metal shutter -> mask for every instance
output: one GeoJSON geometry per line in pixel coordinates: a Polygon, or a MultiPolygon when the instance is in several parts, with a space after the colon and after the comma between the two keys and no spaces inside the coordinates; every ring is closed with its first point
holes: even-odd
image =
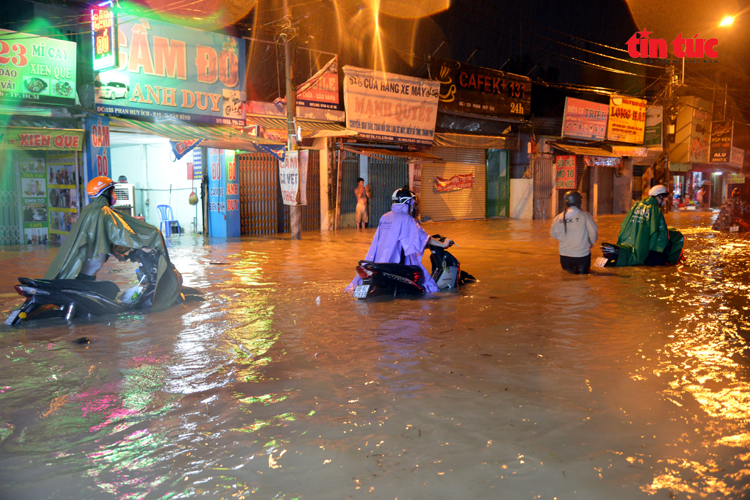
{"type": "Polygon", "coordinates": [[[610,167],[594,167],[599,169],[598,174],[598,188],[597,211],[597,215],[612,214],[613,212],[613,186],[615,169],[610,167]]]}
{"type": "Polygon", "coordinates": [[[433,147],[431,153],[443,159],[445,163],[428,163],[423,165],[422,172],[422,192],[420,210],[422,216],[427,216],[436,221],[472,219],[484,219],[486,207],[486,155],[484,149],[473,149],[438,147],[433,147]],[[435,177],[449,178],[455,175],[463,175],[473,173],[473,188],[447,192],[438,192],[435,187],[435,177]]]}

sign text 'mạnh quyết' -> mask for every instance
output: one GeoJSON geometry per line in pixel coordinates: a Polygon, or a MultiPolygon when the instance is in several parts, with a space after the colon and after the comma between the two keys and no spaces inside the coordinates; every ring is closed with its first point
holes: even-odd
{"type": "Polygon", "coordinates": [[[138,118],[166,118],[226,125],[245,125],[245,41],[221,34],[202,31],[153,20],[139,19],[118,24],[119,65],[117,69],[100,73],[96,82],[96,107],[98,112],[138,118]]]}
{"type": "Polygon", "coordinates": [[[420,144],[432,144],[434,135],[438,103],[440,82],[353,67],[344,66],[344,96],[347,128],[357,131],[362,137],[393,142],[420,144]]]}
{"type": "Polygon", "coordinates": [[[67,41],[42,37],[0,29],[0,102],[15,101],[23,101],[36,103],[67,104],[75,104],[76,88],[76,43],[67,41]]]}

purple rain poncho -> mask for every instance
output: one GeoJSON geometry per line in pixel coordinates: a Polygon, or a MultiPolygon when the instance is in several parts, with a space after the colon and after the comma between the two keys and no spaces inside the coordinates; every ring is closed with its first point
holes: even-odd
{"type": "MultiPolygon", "coordinates": [[[[382,216],[365,260],[377,263],[400,263],[402,249],[405,256],[404,264],[418,266],[422,269],[424,278],[423,286],[427,292],[439,292],[437,285],[421,262],[424,250],[430,237],[409,213],[410,206],[403,204],[394,204],[391,211],[382,216]]],[[[346,288],[347,292],[352,290],[363,282],[358,274],[346,288]]]]}

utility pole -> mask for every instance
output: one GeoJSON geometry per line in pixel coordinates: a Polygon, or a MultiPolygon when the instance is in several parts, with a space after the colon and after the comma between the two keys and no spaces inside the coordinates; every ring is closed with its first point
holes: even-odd
{"type": "MultiPolygon", "coordinates": [[[[296,90],[293,84],[293,70],[291,48],[289,41],[292,35],[291,18],[291,11],[289,10],[287,0],[283,0],[283,10],[284,14],[289,20],[289,26],[285,26],[282,36],[284,44],[286,93],[287,123],[288,138],[287,151],[289,152],[297,150],[296,139],[295,121],[296,111],[296,90]]],[[[291,240],[301,240],[301,209],[299,205],[289,205],[291,225],[291,240]]]]}

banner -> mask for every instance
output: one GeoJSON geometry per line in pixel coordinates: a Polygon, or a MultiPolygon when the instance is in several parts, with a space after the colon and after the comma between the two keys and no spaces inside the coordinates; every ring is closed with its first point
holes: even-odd
{"type": "Polygon", "coordinates": [[[609,113],[607,129],[607,139],[609,140],[637,144],[643,144],[644,140],[647,109],[647,101],[644,99],[612,95],[610,99],[609,113]]]}
{"type": "Polygon", "coordinates": [[[23,216],[21,228],[23,233],[23,244],[48,244],[48,223],[47,174],[45,152],[33,152],[29,154],[18,155],[18,164],[20,172],[22,212],[23,216]]]}
{"type": "Polygon", "coordinates": [[[176,141],[170,140],[169,142],[173,153],[175,156],[176,160],[180,160],[182,158],[188,153],[198,146],[204,139],[190,139],[192,140],[176,141]]]}
{"type": "MultiPolygon", "coordinates": [[[[86,186],[90,180],[98,176],[103,176],[112,177],[110,166],[111,153],[110,144],[109,117],[103,116],[92,116],[90,115],[85,118],[84,124],[86,136],[86,145],[84,161],[83,177],[83,185],[86,186]]],[[[84,204],[88,204],[90,201],[88,197],[84,196],[84,204]]]]}
{"type": "Polygon", "coordinates": [[[644,131],[644,146],[655,146],[662,147],[663,137],[663,106],[649,106],[647,109],[646,119],[644,131]]]}
{"type": "Polygon", "coordinates": [[[711,127],[711,132],[709,150],[709,162],[714,163],[729,163],[731,155],[733,136],[733,121],[729,120],[713,121],[711,127]]]}
{"type": "Polygon", "coordinates": [[[613,157],[591,156],[586,155],[584,158],[584,166],[607,167],[616,168],[620,167],[622,162],[622,158],[617,157],[613,157]]]}
{"type": "Polygon", "coordinates": [[[53,129],[39,128],[7,127],[0,134],[0,148],[6,150],[43,150],[56,151],[73,150],[81,151],[83,148],[84,131],[73,129],[53,129]]]}
{"type": "Polygon", "coordinates": [[[566,97],[565,111],[563,117],[562,136],[595,140],[604,140],[606,133],[608,113],[609,106],[607,105],[584,100],[566,97]]]}
{"type": "Polygon", "coordinates": [[[556,172],[556,189],[560,189],[571,190],[576,189],[576,174],[575,155],[568,155],[564,156],[555,156],[556,172]]]}
{"type": "Polygon", "coordinates": [[[239,207],[240,195],[238,168],[234,151],[208,148],[207,160],[209,193],[208,200],[209,222],[209,235],[213,237],[220,237],[224,238],[240,236],[241,231],[239,207]]]}
{"type": "Polygon", "coordinates": [[[430,145],[433,140],[438,104],[439,82],[345,66],[344,96],[347,128],[357,131],[364,138],[393,142],[430,145]]]}
{"type": "Polygon", "coordinates": [[[433,59],[430,67],[432,78],[440,83],[440,108],[474,114],[494,116],[512,116],[521,117],[530,115],[531,81],[527,77],[509,74],[496,70],[463,64],[459,62],[440,59],[433,59]]]}
{"type": "Polygon", "coordinates": [[[9,101],[25,101],[36,104],[45,103],[75,105],[76,89],[76,43],[62,40],[40,37],[29,34],[0,29],[0,102],[9,101]]]}
{"type": "Polygon", "coordinates": [[[279,178],[281,189],[283,204],[293,206],[306,205],[306,183],[309,152],[306,149],[301,151],[288,151],[284,161],[279,161],[279,178]]]}
{"type": "Polygon", "coordinates": [[[473,188],[473,174],[466,174],[464,175],[455,175],[449,179],[445,179],[438,177],[435,178],[435,187],[438,192],[445,192],[473,188]]]}
{"type": "Polygon", "coordinates": [[[192,150],[193,179],[202,180],[203,176],[203,166],[201,148],[196,148],[192,150]]]}
{"type": "Polygon", "coordinates": [[[217,33],[201,31],[154,20],[139,19],[119,24],[119,65],[117,69],[100,73],[95,80],[96,112],[139,118],[166,118],[226,125],[245,125],[245,40],[217,33]]]}

